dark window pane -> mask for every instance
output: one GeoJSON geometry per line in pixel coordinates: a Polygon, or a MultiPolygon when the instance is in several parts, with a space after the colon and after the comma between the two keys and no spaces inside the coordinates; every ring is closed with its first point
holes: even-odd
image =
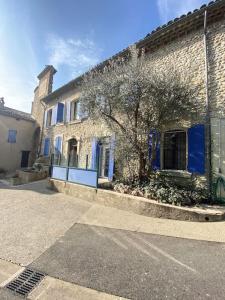
{"type": "Polygon", "coordinates": [[[168,132],[164,134],[164,169],[179,170],[185,170],[186,168],[186,132],[179,131],[181,132],[168,132]]]}

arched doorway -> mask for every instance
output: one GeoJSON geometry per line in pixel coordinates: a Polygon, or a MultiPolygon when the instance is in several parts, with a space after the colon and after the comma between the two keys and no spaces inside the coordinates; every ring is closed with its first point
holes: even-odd
{"type": "Polygon", "coordinates": [[[76,139],[74,138],[73,138],[68,141],[68,156],[69,166],[72,167],[78,167],[78,148],[77,144],[78,144],[76,139]]]}

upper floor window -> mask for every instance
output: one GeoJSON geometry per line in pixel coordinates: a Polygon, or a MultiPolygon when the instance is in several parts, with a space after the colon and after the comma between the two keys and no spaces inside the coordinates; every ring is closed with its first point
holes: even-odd
{"type": "Polygon", "coordinates": [[[8,143],[16,143],[16,139],[17,131],[15,130],[9,130],[8,133],[8,143]]]}
{"type": "Polygon", "coordinates": [[[71,103],[70,120],[72,121],[81,119],[80,118],[80,101],[72,101],[71,103]]]}
{"type": "Polygon", "coordinates": [[[52,120],[52,109],[49,109],[47,112],[47,116],[46,125],[47,127],[51,126],[52,120]]]}
{"type": "Polygon", "coordinates": [[[56,107],[57,107],[56,118],[56,123],[62,123],[64,120],[64,103],[61,103],[59,102],[56,107]]]}
{"type": "Polygon", "coordinates": [[[186,132],[184,131],[169,131],[171,132],[166,132],[164,135],[164,143],[163,147],[164,151],[164,169],[173,170],[186,170],[186,132]]]}

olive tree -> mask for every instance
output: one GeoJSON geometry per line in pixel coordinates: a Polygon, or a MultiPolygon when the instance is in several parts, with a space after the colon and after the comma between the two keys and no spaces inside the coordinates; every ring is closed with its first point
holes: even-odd
{"type": "Polygon", "coordinates": [[[126,56],[114,58],[103,65],[96,68],[86,73],[83,78],[81,86],[81,100],[83,104],[83,109],[86,110],[91,118],[104,121],[117,135],[117,150],[122,158],[128,161],[132,158],[138,161],[138,169],[139,177],[145,176],[151,169],[151,160],[154,159],[156,146],[158,142],[156,138],[153,144],[151,159],[148,156],[148,137],[151,130],[156,130],[160,131],[164,125],[171,121],[178,121],[182,119],[189,118],[192,113],[196,111],[198,105],[197,96],[200,87],[191,85],[187,76],[182,76],[172,67],[166,70],[156,69],[152,66],[143,50],[138,50],[134,45],[128,49],[126,56]]]}

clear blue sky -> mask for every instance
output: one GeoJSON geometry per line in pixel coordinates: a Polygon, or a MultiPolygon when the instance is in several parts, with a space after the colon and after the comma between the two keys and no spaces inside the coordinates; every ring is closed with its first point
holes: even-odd
{"type": "Polygon", "coordinates": [[[37,76],[46,64],[53,64],[58,71],[54,79],[54,90],[99,62],[109,57],[143,37],[155,28],[171,19],[196,8],[210,1],[198,0],[0,0],[0,96],[5,97],[6,105],[18,109],[30,112],[34,89],[37,84],[37,76]]]}

